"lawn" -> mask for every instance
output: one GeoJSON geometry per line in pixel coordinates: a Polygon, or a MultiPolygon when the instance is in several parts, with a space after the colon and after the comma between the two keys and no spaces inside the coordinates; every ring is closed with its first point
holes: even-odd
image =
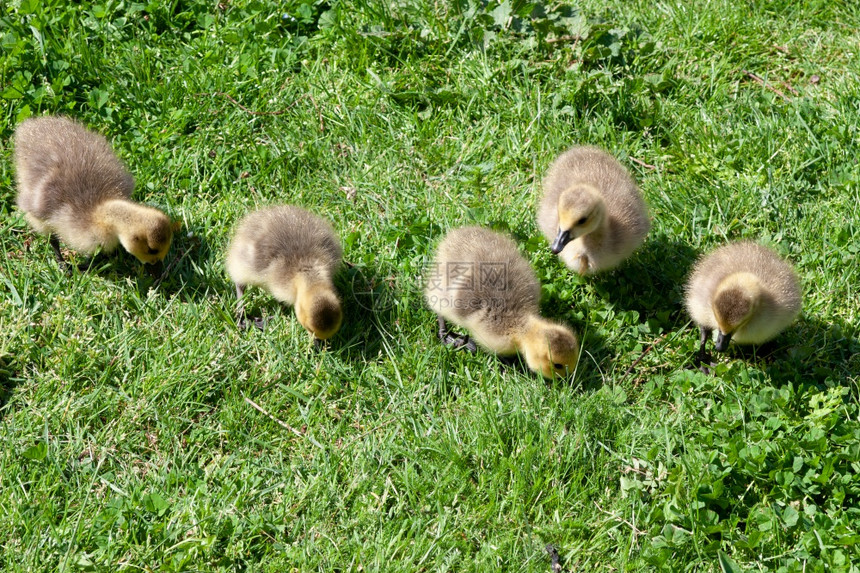
{"type": "Polygon", "coordinates": [[[0,386],[0,569],[8,571],[550,571],[552,545],[564,571],[860,571],[860,267],[860,8],[847,1],[585,1],[566,7],[552,1],[287,0],[279,5],[251,0],[75,3],[58,0],[8,0],[0,13],[0,386]],[[61,273],[45,237],[34,235],[17,209],[10,137],[20,120],[45,113],[67,114],[105,134],[136,177],[135,199],[165,210],[183,225],[165,262],[171,272],[156,278],[124,252],[88,272],[61,273]],[[488,354],[451,351],[435,340],[435,319],[421,299],[421,276],[444,232],[464,224],[481,224],[511,233],[543,282],[542,312],[577,329],[584,348],[572,378],[552,383],[488,354]],[[346,264],[336,281],[347,308],[343,329],[321,350],[315,349],[292,312],[259,290],[249,290],[249,309],[271,318],[265,331],[236,329],[234,291],[224,268],[224,253],[236,222],[251,209],[279,202],[300,204],[330,219],[342,238],[346,264]],[[556,155],[576,142],[603,146],[631,170],[651,208],[653,228],[642,248],[618,270],[590,278],[575,277],[551,254],[533,219],[542,175],[556,155]],[[710,375],[691,368],[699,338],[682,305],[684,281],[699,254],[741,237],[768,244],[797,266],[805,303],[799,320],[773,342],[717,355],[710,375]]]}

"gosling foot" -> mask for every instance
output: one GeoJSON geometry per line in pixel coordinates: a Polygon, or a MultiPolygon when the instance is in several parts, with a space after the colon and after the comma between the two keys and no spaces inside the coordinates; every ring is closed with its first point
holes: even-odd
{"type": "Polygon", "coordinates": [[[444,319],[440,315],[437,320],[438,324],[438,337],[444,345],[451,346],[456,349],[464,349],[472,353],[477,352],[477,347],[475,343],[469,339],[469,335],[458,335],[455,333],[451,333],[444,319]]]}
{"type": "Polygon", "coordinates": [[[245,330],[251,326],[256,328],[261,331],[264,331],[267,323],[266,319],[259,317],[247,317],[243,316],[238,318],[237,325],[241,330],[245,330]]]}

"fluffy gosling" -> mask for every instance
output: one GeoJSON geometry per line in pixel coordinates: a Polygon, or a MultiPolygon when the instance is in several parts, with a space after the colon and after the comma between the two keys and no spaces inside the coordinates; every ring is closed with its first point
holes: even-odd
{"type": "Polygon", "coordinates": [[[798,278],[792,266],[770,249],[754,242],[742,241],[720,247],[698,261],[686,286],[686,306],[693,320],[698,324],[701,336],[700,359],[704,360],[706,343],[713,331],[717,331],[715,349],[721,352],[726,350],[731,339],[740,344],[759,344],[772,339],[795,320],[801,309],[801,296],[798,278]]]}
{"type": "Polygon", "coordinates": [[[544,194],[538,206],[537,223],[543,234],[551,244],[551,250],[572,270],[582,275],[591,274],[614,268],[633,253],[642,243],[650,228],[648,209],[634,181],[626,169],[610,154],[594,147],[576,146],[561,154],[549,168],[543,183],[544,194]]]}
{"type": "Polygon", "coordinates": [[[66,267],[59,245],[60,239],[72,248],[83,253],[92,254],[100,249],[104,252],[112,252],[119,244],[143,263],[155,263],[164,259],[178,226],[159,210],[130,201],[134,180],[104,137],[65,117],[44,116],[25,120],[17,128],[14,135],[14,157],[18,189],[17,204],[34,230],[48,235],[56,258],[62,267],[66,267]]]}
{"type": "Polygon", "coordinates": [[[522,257],[513,241],[505,236],[490,230],[478,227],[465,227],[450,231],[438,246],[434,264],[425,279],[425,299],[429,307],[437,313],[440,339],[445,343],[460,346],[468,343],[468,338],[453,338],[449,333],[446,321],[465,327],[481,346],[502,356],[511,356],[518,352],[523,355],[529,368],[547,378],[566,375],[574,369],[580,353],[576,335],[567,327],[542,318],[539,314],[540,285],[529,263],[522,257]]]}
{"type": "Polygon", "coordinates": [[[245,327],[243,296],[246,285],[256,285],[268,291],[279,301],[294,306],[299,322],[318,342],[332,337],[340,328],[343,316],[340,300],[331,281],[342,260],[342,249],[337,236],[329,223],[320,217],[296,206],[285,205],[271,207],[253,212],[243,218],[238,227],[227,254],[227,270],[236,286],[240,327],[245,327]]]}

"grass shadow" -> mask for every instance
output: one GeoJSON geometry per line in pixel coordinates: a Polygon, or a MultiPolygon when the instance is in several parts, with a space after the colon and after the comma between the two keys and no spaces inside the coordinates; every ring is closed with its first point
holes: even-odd
{"type": "Polygon", "coordinates": [[[820,388],[836,385],[845,385],[850,377],[857,378],[860,371],[860,344],[855,327],[840,320],[828,324],[815,317],[804,316],[774,340],[756,347],[736,347],[735,353],[748,359],[763,368],[777,385],[791,384],[796,385],[814,384],[820,388]]]}
{"type": "Polygon", "coordinates": [[[335,338],[341,356],[353,360],[359,358],[366,360],[378,355],[382,349],[382,332],[387,324],[391,324],[398,295],[398,291],[392,274],[384,272],[385,269],[348,265],[335,278],[335,285],[342,298],[344,317],[340,332],[335,338]]]}
{"type": "MultiPolygon", "coordinates": [[[[178,294],[188,301],[198,301],[206,298],[212,289],[225,294],[232,290],[232,285],[222,278],[222,273],[206,267],[205,261],[213,260],[213,253],[198,236],[181,234],[176,236],[168,254],[160,266],[146,265],[136,259],[120,247],[112,253],[99,253],[91,258],[78,254],[66,253],[66,260],[74,268],[72,275],[90,273],[114,282],[131,278],[135,281],[138,294],[145,299],[150,291],[154,290],[168,298],[178,294]]],[[[46,264],[57,264],[51,256],[51,262],[46,264]]]]}
{"type": "Polygon", "coordinates": [[[837,385],[845,385],[852,377],[856,380],[860,371],[860,341],[857,337],[857,329],[844,321],[827,323],[814,317],[803,316],[772,340],[758,345],[739,345],[732,343],[725,353],[715,352],[712,340],[707,345],[709,363],[716,365],[724,361],[742,360],[766,373],[776,386],[790,385],[795,386],[814,385],[820,389],[837,385]]]}
{"type": "MultiPolygon", "coordinates": [[[[650,239],[618,269],[612,272],[595,276],[591,283],[596,293],[620,309],[637,311],[643,316],[660,318],[665,321],[666,317],[683,308],[684,286],[693,264],[698,257],[697,251],[685,243],[660,236],[650,239]]],[[[660,324],[665,328],[669,328],[672,324],[660,324]]]]}
{"type": "Polygon", "coordinates": [[[606,339],[594,329],[578,330],[580,341],[581,352],[577,369],[577,376],[571,383],[572,388],[576,388],[584,392],[590,392],[598,389],[607,382],[606,377],[601,365],[606,364],[608,360],[616,355],[606,343],[606,339]]]}
{"type": "Polygon", "coordinates": [[[20,380],[15,364],[12,358],[8,356],[0,356],[0,423],[5,418],[6,412],[6,405],[12,396],[15,388],[20,380]]]}
{"type": "Polygon", "coordinates": [[[541,314],[546,318],[565,324],[574,330],[579,341],[580,347],[580,355],[576,376],[569,379],[572,387],[588,391],[598,387],[604,382],[599,366],[605,359],[613,354],[607,346],[605,337],[587,323],[570,320],[569,305],[554,294],[550,294],[541,301],[541,314]]]}
{"type": "Polygon", "coordinates": [[[233,284],[227,279],[223,264],[224,253],[213,251],[211,244],[191,233],[181,233],[176,235],[169,255],[165,259],[162,272],[154,277],[147,273],[142,274],[137,282],[139,294],[144,295],[153,289],[167,299],[179,294],[180,300],[188,302],[198,302],[207,298],[213,291],[223,297],[231,296],[235,291],[233,284]]]}

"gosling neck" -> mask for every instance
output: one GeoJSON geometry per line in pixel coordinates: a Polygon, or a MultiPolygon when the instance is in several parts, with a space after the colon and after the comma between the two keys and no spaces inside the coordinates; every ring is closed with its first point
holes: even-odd
{"type": "Polygon", "coordinates": [[[322,291],[326,291],[331,290],[330,280],[315,269],[298,271],[292,280],[295,287],[295,293],[297,304],[301,301],[306,303],[312,299],[315,293],[322,291]]]}
{"type": "Polygon", "coordinates": [[[107,232],[113,235],[117,235],[120,229],[128,226],[130,222],[139,217],[140,211],[140,206],[126,199],[110,199],[98,205],[94,212],[94,223],[102,228],[107,232]]]}
{"type": "Polygon", "coordinates": [[[511,338],[518,349],[524,353],[526,346],[526,341],[530,340],[534,340],[540,337],[548,321],[536,314],[528,314],[525,318],[520,328],[513,332],[511,338]]]}
{"type": "Polygon", "coordinates": [[[757,301],[761,298],[762,292],[761,282],[759,278],[752,273],[744,271],[739,271],[731,274],[725,277],[719,284],[716,290],[717,298],[722,293],[729,291],[733,291],[741,293],[750,300],[757,301]]]}
{"type": "Polygon", "coordinates": [[[317,339],[324,340],[335,334],[340,327],[342,316],[340,301],[334,290],[330,281],[317,277],[308,277],[304,272],[296,276],[296,302],[295,306],[296,314],[301,324],[317,339]]]}

